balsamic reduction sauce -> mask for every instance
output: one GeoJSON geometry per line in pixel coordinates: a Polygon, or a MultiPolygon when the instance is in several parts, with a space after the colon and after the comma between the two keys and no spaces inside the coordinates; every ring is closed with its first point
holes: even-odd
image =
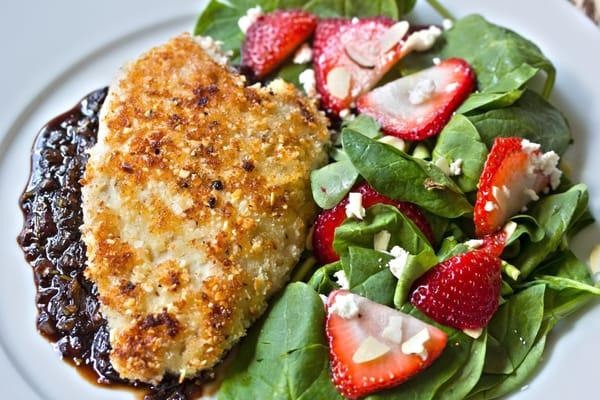
{"type": "Polygon", "coordinates": [[[99,384],[143,389],[145,400],[187,400],[199,392],[201,383],[214,378],[211,372],[197,379],[180,383],[175,377],[166,377],[162,383],[156,386],[122,380],[112,367],[109,358],[110,346],[107,322],[100,313],[96,287],[84,277],[86,250],[79,229],[83,222],[80,179],[83,175],[88,157],[86,151],[96,143],[100,110],[109,89],[103,88],[88,94],[72,109],[50,121],[39,133],[32,148],[31,173],[29,181],[20,199],[20,204],[24,217],[23,228],[17,240],[33,270],[36,288],[37,326],[40,333],[53,343],[64,359],[71,362],[87,377],[91,377],[99,384]]]}

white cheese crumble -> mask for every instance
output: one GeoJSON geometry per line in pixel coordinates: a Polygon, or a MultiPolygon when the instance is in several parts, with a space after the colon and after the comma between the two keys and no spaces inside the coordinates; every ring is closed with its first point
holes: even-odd
{"type": "Polygon", "coordinates": [[[445,175],[449,176],[451,173],[449,164],[445,157],[439,157],[434,163],[434,165],[440,169],[445,175]]]}
{"type": "Polygon", "coordinates": [[[482,328],[478,328],[476,329],[464,329],[463,332],[464,333],[468,336],[474,339],[478,339],[481,335],[483,331],[483,329],[482,328]]]}
{"type": "Polygon", "coordinates": [[[400,279],[400,278],[408,260],[409,254],[406,250],[399,246],[394,246],[390,251],[390,253],[394,258],[388,262],[388,266],[393,275],[397,278],[400,279]]]}
{"type": "Polygon", "coordinates": [[[402,344],[403,335],[402,331],[404,319],[398,316],[391,316],[389,319],[387,324],[383,330],[381,336],[385,339],[397,344],[402,344]]]}
{"type": "Polygon", "coordinates": [[[215,41],[212,37],[206,36],[194,36],[194,39],[199,46],[214,60],[218,63],[223,65],[227,64],[232,53],[230,52],[224,52],[220,49],[224,42],[219,41],[215,41]]]}
{"type": "Polygon", "coordinates": [[[444,30],[448,30],[452,29],[453,25],[453,21],[449,19],[444,19],[442,22],[442,26],[444,30]]]}
{"type": "Polygon", "coordinates": [[[334,277],[336,281],[336,282],[340,287],[342,289],[349,289],[349,282],[345,273],[344,270],[339,270],[334,273],[334,277]]]}
{"type": "Polygon", "coordinates": [[[363,363],[377,359],[389,352],[391,350],[390,347],[371,336],[369,336],[363,340],[353,355],[352,361],[357,364],[363,363]]]}
{"type": "Polygon", "coordinates": [[[491,212],[497,208],[495,204],[493,202],[489,201],[487,201],[484,206],[484,210],[487,212],[491,212]]]}
{"type": "Polygon", "coordinates": [[[534,143],[530,141],[527,139],[523,139],[521,143],[521,146],[522,150],[529,154],[539,150],[541,146],[539,145],[541,144],[534,143]]]}
{"type": "Polygon", "coordinates": [[[524,190],[524,194],[529,197],[532,201],[536,201],[539,200],[539,197],[535,191],[529,188],[528,188],[524,190]]]}
{"type": "Polygon", "coordinates": [[[438,27],[433,25],[426,29],[420,30],[413,33],[408,37],[403,46],[403,50],[413,51],[411,50],[420,51],[427,51],[434,45],[437,38],[441,36],[442,32],[438,27]]]}
{"type": "Polygon", "coordinates": [[[402,344],[401,349],[404,354],[408,355],[415,354],[420,356],[424,361],[428,355],[424,345],[430,338],[429,329],[425,328],[410,338],[402,344]]]}
{"type": "Polygon", "coordinates": [[[316,82],[314,70],[309,68],[300,73],[299,77],[299,81],[303,88],[308,97],[314,97],[317,95],[316,86],[316,82]]]}
{"type": "Polygon", "coordinates": [[[359,307],[354,294],[348,293],[350,294],[340,294],[336,296],[333,304],[329,307],[328,312],[333,313],[345,319],[351,319],[355,317],[359,314],[359,307]]]}
{"type": "Polygon", "coordinates": [[[409,97],[409,102],[414,105],[419,105],[424,103],[429,100],[432,96],[436,89],[435,82],[431,79],[420,79],[416,84],[408,93],[409,97]]]}
{"type": "Polygon", "coordinates": [[[510,221],[508,222],[507,222],[503,229],[506,239],[505,238],[506,242],[508,242],[512,235],[513,235],[517,228],[517,223],[513,222],[515,221],[510,221]]]}
{"type": "Polygon", "coordinates": [[[381,137],[378,141],[382,143],[387,144],[397,149],[402,151],[406,151],[407,147],[406,142],[402,139],[394,136],[388,135],[384,135],[386,136],[381,137]]]}
{"type": "Polygon", "coordinates": [[[390,232],[386,230],[382,230],[374,235],[373,240],[373,246],[374,250],[382,252],[386,252],[391,238],[391,236],[390,232]]]}
{"type": "Polygon", "coordinates": [[[563,172],[558,169],[558,165],[560,158],[556,152],[551,151],[544,153],[539,156],[534,158],[534,163],[535,167],[539,169],[543,174],[550,177],[550,185],[554,190],[559,186],[562,173],[563,172]]]}
{"type": "Polygon", "coordinates": [[[350,114],[350,110],[347,108],[343,109],[339,112],[340,119],[341,117],[342,119],[348,117],[350,114]]]}
{"type": "Polygon", "coordinates": [[[463,160],[459,158],[450,163],[449,168],[450,175],[454,176],[458,176],[462,174],[462,168],[463,160]]]}
{"type": "Polygon", "coordinates": [[[366,214],[365,209],[362,205],[362,194],[357,192],[350,192],[348,196],[348,203],[345,208],[346,215],[348,218],[353,217],[362,220],[366,214]]]}
{"type": "Polygon", "coordinates": [[[439,65],[441,63],[441,59],[438,57],[434,57],[432,61],[434,65],[439,65]]]}
{"type": "Polygon", "coordinates": [[[484,241],[480,239],[472,239],[465,242],[465,243],[469,248],[473,249],[477,249],[481,247],[483,245],[484,241]]]}
{"type": "Polygon", "coordinates": [[[312,48],[306,43],[304,43],[295,53],[294,57],[293,58],[293,62],[296,64],[304,64],[309,62],[312,60],[313,52],[312,48]]]}
{"type": "Polygon", "coordinates": [[[243,33],[246,34],[249,28],[259,17],[263,15],[263,11],[261,7],[257,5],[256,7],[249,8],[244,16],[240,17],[238,21],[238,26],[243,33]]]}

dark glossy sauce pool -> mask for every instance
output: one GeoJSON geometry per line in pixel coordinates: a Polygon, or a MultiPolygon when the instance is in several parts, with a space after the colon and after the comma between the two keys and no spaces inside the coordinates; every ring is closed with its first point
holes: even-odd
{"type": "Polygon", "coordinates": [[[208,373],[198,379],[181,383],[174,377],[167,377],[161,384],[154,386],[121,380],[111,365],[109,359],[110,346],[106,321],[100,313],[95,285],[85,279],[83,272],[86,261],[86,252],[79,229],[83,221],[80,183],[88,157],[86,151],[96,143],[98,127],[98,114],[107,94],[106,87],[90,93],[72,109],[50,121],[39,133],[32,147],[31,176],[20,200],[20,204],[24,217],[24,227],[18,238],[18,242],[33,270],[36,288],[37,326],[40,333],[53,343],[63,358],[76,366],[82,374],[98,384],[138,389],[145,400],[183,400],[195,398],[202,392],[201,383],[214,379],[213,373],[208,373]]]}

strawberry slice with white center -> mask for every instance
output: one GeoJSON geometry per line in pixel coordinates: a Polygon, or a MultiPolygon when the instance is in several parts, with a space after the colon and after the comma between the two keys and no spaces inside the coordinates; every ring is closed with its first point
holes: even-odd
{"type": "Polygon", "coordinates": [[[328,312],[326,324],[326,332],[329,342],[332,379],[339,392],[347,398],[354,399],[384,389],[399,385],[432,364],[441,354],[447,343],[447,335],[443,331],[416,318],[344,290],[336,290],[329,295],[327,303],[328,312]]]}
{"type": "Polygon", "coordinates": [[[314,51],[313,55],[316,84],[324,108],[336,115],[341,111],[349,108],[354,99],[374,86],[392,66],[411,49],[401,49],[400,41],[406,36],[409,29],[408,23],[402,22],[397,23],[391,19],[383,17],[355,19],[324,19],[318,22],[313,45],[314,51]]]}
{"type": "Polygon", "coordinates": [[[476,203],[474,210],[474,219],[477,236],[482,237],[498,231],[510,217],[518,213],[529,203],[538,199],[538,194],[542,191],[550,188],[554,189],[560,184],[561,171],[557,168],[559,157],[554,151],[542,153],[539,145],[522,138],[511,137],[509,138],[497,138],[494,143],[486,161],[479,183],[476,203]]]}
{"type": "Polygon", "coordinates": [[[391,82],[359,97],[357,101],[357,107],[359,111],[372,117],[378,121],[386,134],[392,135],[406,140],[419,141],[438,134],[449,120],[454,112],[475,88],[476,81],[474,72],[466,61],[456,58],[452,58],[443,61],[437,65],[391,82]]]}

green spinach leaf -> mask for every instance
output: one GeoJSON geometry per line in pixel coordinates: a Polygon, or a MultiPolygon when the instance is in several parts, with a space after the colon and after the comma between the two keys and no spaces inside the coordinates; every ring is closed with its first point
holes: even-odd
{"type": "Polygon", "coordinates": [[[457,160],[462,160],[461,170],[461,174],[456,178],[456,182],[463,192],[475,191],[488,153],[486,145],[482,141],[476,129],[473,125],[466,117],[456,114],[449,122],[440,134],[437,142],[432,154],[434,164],[439,158],[444,158],[449,164],[457,160]]]}
{"type": "Polygon", "coordinates": [[[342,160],[327,165],[311,173],[311,185],[313,198],[319,207],[326,209],[331,209],[341,201],[352,188],[358,179],[358,172],[349,160],[342,160]]]}
{"type": "Polygon", "coordinates": [[[388,263],[392,256],[374,250],[357,247],[349,247],[347,252],[342,255],[341,259],[342,265],[348,279],[350,290],[355,293],[378,303],[390,306],[393,304],[393,295],[396,284],[396,279],[392,274],[388,267],[388,263]]]}
{"type": "Polygon", "coordinates": [[[260,399],[271,398],[295,400],[311,400],[315,398],[314,393],[326,394],[326,398],[341,399],[328,378],[328,351],[323,329],[325,316],[323,304],[317,293],[310,287],[302,283],[293,283],[288,286],[280,297],[275,301],[267,312],[265,318],[254,326],[242,344],[236,362],[228,372],[219,392],[219,400],[231,400],[243,398],[253,398],[260,399]]]}
{"type": "Polygon", "coordinates": [[[471,213],[473,209],[458,186],[440,170],[432,164],[412,157],[403,152],[392,147],[378,142],[350,130],[345,130],[342,135],[343,147],[354,166],[365,179],[379,192],[393,198],[411,202],[421,206],[434,214],[448,218],[452,218],[471,213]]]}
{"type": "Polygon", "coordinates": [[[327,295],[332,291],[338,288],[338,286],[334,281],[333,277],[334,273],[342,269],[341,261],[338,261],[333,263],[325,265],[318,269],[314,273],[310,279],[307,284],[314,289],[317,293],[327,295]]]}
{"type": "Polygon", "coordinates": [[[553,150],[562,155],[572,141],[569,125],[562,113],[536,93],[530,90],[526,90],[519,100],[509,107],[501,108],[468,115],[471,121],[475,126],[485,144],[490,148],[496,138],[516,136],[526,138],[535,143],[539,143],[544,151],[553,150]]]}

